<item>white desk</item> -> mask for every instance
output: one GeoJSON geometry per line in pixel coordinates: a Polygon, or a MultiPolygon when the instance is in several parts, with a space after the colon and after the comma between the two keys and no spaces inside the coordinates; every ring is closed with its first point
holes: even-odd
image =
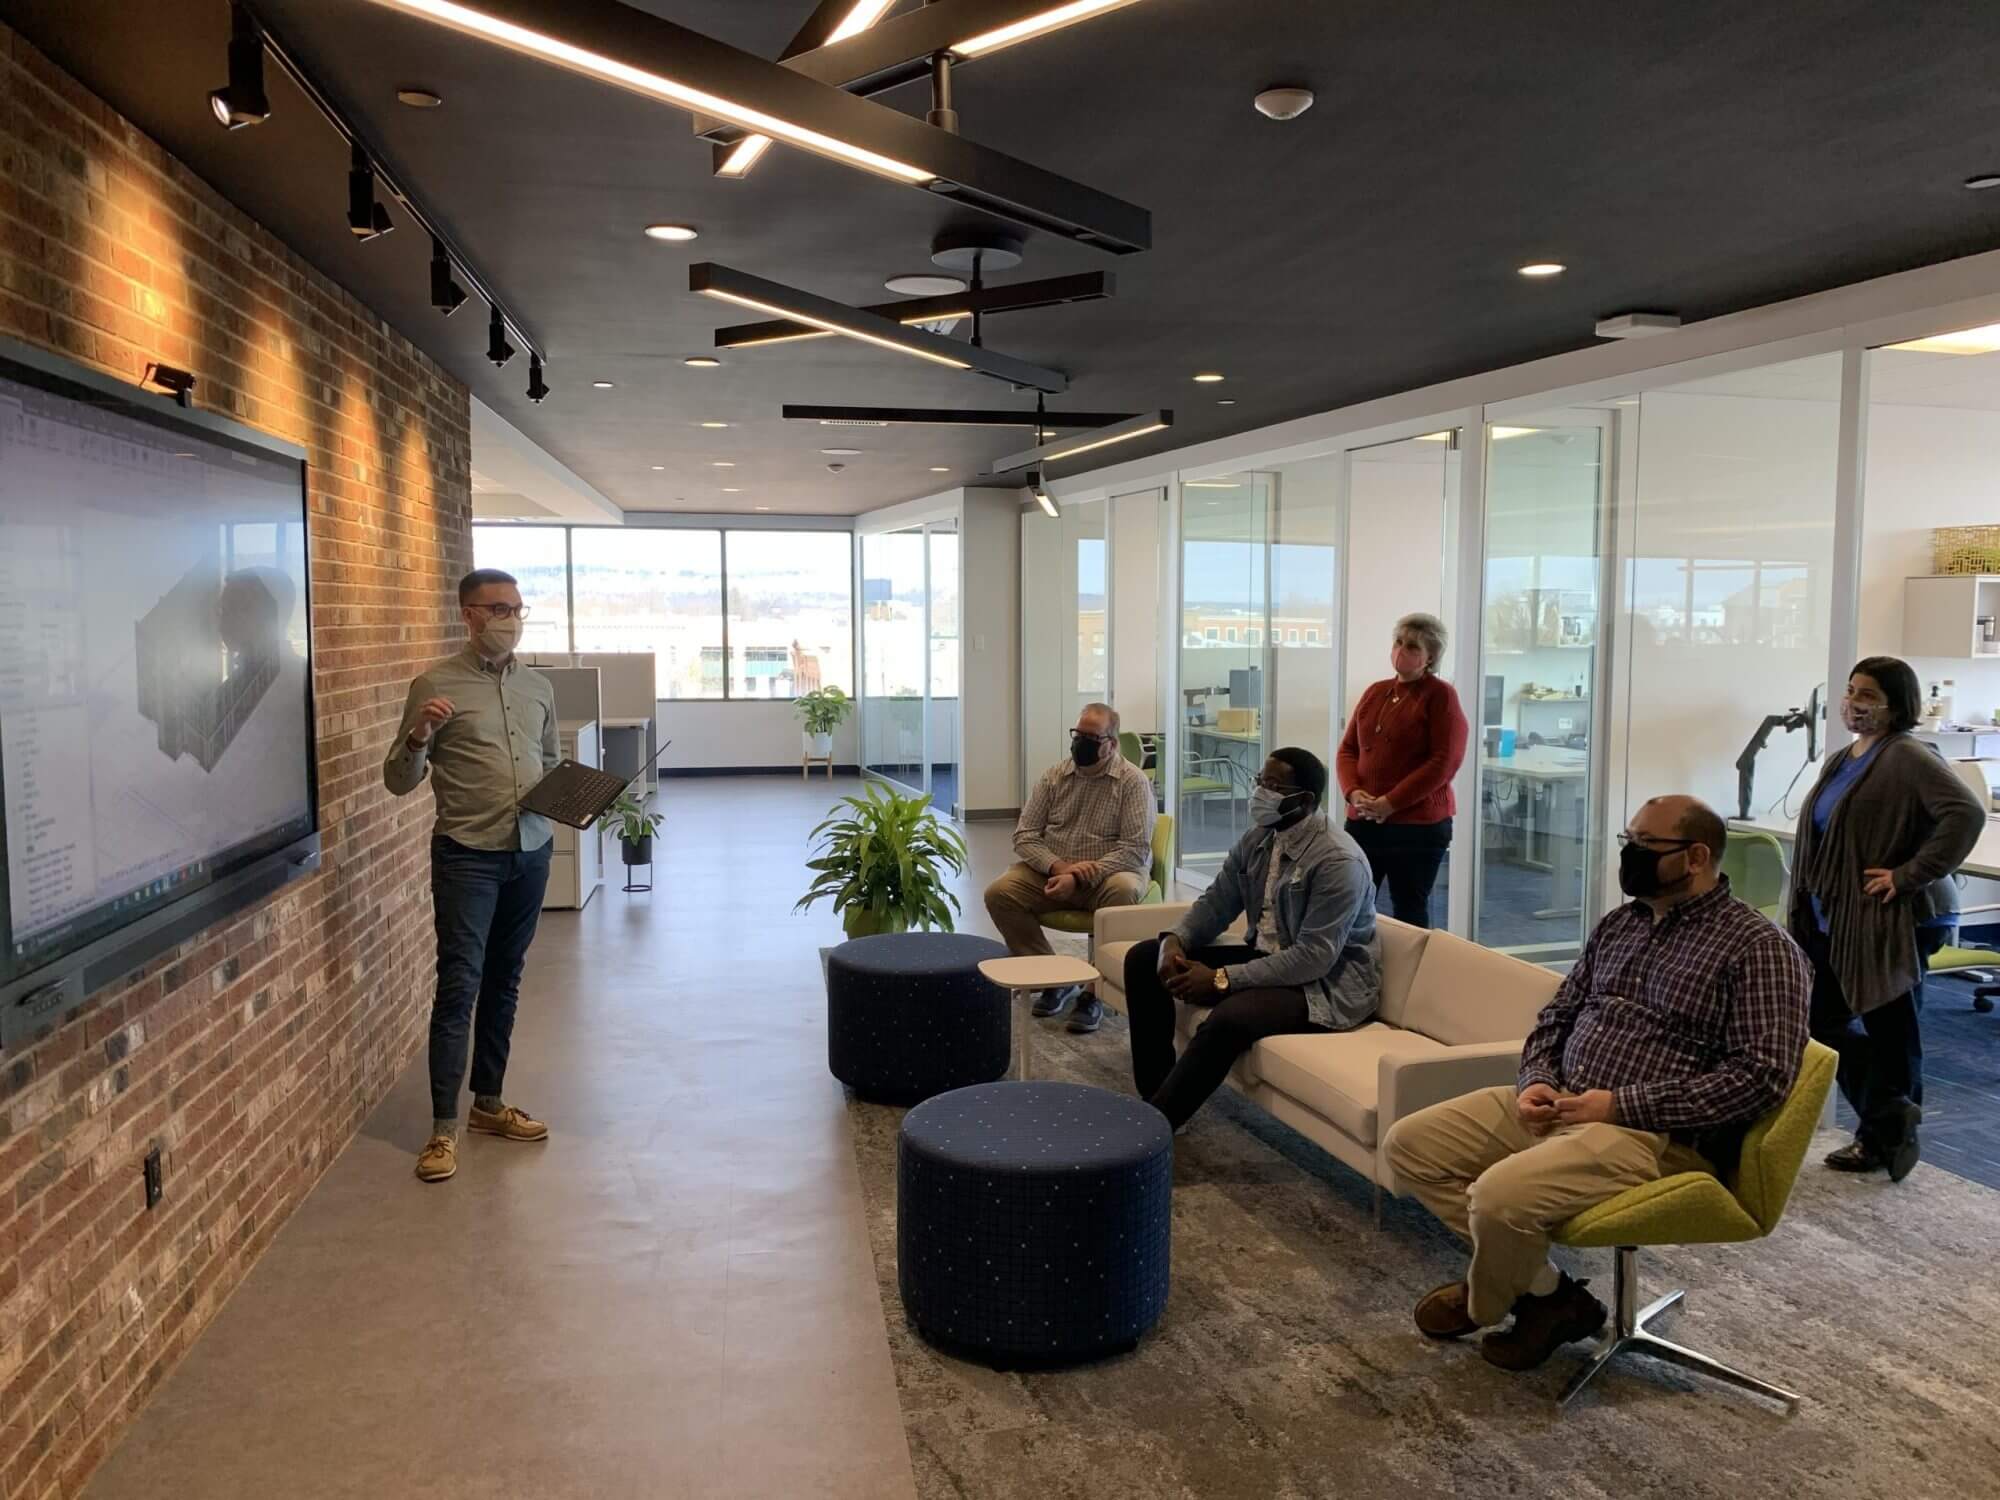
{"type": "Polygon", "coordinates": [[[1524,861],[1532,867],[1546,867],[1552,875],[1552,904],[1534,913],[1539,919],[1580,915],[1582,852],[1585,834],[1588,752],[1544,745],[1519,748],[1512,757],[1481,755],[1482,777],[1512,777],[1544,788],[1550,805],[1545,827],[1536,816],[1534,795],[1525,796],[1523,809],[1524,861]],[[1544,866],[1533,859],[1534,840],[1539,832],[1549,855],[1544,866]]]}
{"type": "MultiPolygon", "coordinates": [[[[1977,843],[1960,867],[1960,873],[1991,879],[2000,879],[2000,819],[1989,816],[1977,843]]],[[[1728,828],[1761,831],[1773,834],[1787,844],[1787,858],[1796,833],[1796,823],[1767,815],[1758,815],[1748,819],[1728,819],[1728,828]]]]}

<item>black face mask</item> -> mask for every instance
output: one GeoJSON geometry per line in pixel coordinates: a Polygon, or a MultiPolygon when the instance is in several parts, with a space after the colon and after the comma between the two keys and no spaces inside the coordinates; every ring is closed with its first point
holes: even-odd
{"type": "Polygon", "coordinates": [[[1687,846],[1668,850],[1650,849],[1635,843],[1627,843],[1621,848],[1619,874],[1621,888],[1627,896],[1637,899],[1659,897],[1692,880],[1692,872],[1688,871],[1679,879],[1669,883],[1662,882],[1661,865],[1666,858],[1687,853],[1687,846]]]}
{"type": "Polygon", "coordinates": [[[1090,768],[1098,762],[1103,748],[1101,742],[1095,738],[1082,735],[1077,735],[1072,737],[1071,752],[1074,763],[1081,768],[1090,768]]]}

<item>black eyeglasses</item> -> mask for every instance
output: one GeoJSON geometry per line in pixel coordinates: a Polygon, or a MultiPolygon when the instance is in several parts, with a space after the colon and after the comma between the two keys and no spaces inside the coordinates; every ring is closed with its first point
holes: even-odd
{"type": "Polygon", "coordinates": [[[1702,841],[1693,839],[1665,840],[1642,835],[1637,836],[1627,833],[1621,833],[1617,839],[1618,846],[1622,849],[1626,847],[1635,846],[1656,852],[1671,852],[1678,849],[1685,850],[1702,841]]]}
{"type": "Polygon", "coordinates": [[[1253,780],[1253,785],[1258,789],[1281,795],[1290,795],[1303,790],[1294,783],[1288,782],[1276,782],[1259,773],[1253,780]]]}
{"type": "Polygon", "coordinates": [[[496,619],[516,618],[525,621],[530,617],[531,607],[524,604],[517,606],[506,603],[496,603],[484,605],[468,605],[467,608],[487,613],[496,619]]]}
{"type": "Polygon", "coordinates": [[[1078,728],[1069,732],[1070,739],[1085,739],[1103,743],[1115,743],[1115,737],[1108,734],[1093,734],[1078,728]]]}

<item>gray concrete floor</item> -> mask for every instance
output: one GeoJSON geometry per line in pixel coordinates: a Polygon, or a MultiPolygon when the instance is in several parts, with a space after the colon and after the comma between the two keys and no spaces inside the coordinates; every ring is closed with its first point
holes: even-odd
{"type": "MultiPolygon", "coordinates": [[[[582,913],[545,913],[524,984],[507,1096],[551,1123],[553,1139],[539,1146],[469,1138],[453,1181],[426,1187],[410,1174],[429,1119],[423,1059],[414,1062],[87,1488],[89,1500],[364,1497],[489,1500],[535,1497],[906,1497],[914,1493],[841,1088],[827,1073],[818,948],[841,940],[830,911],[794,915],[809,829],[854,782],[751,777],[667,783],[655,891],[628,897],[613,877],[582,913]]],[[[963,929],[991,934],[977,892],[1007,862],[1007,825],[973,826],[963,929]]]]}

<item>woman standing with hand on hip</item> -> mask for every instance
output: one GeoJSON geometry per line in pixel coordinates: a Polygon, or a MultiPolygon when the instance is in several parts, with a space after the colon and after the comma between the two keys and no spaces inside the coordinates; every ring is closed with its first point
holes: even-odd
{"type": "Polygon", "coordinates": [[[1398,921],[1428,929],[1431,892],[1451,841],[1455,799],[1451,784],[1467,751],[1468,725],[1454,689],[1434,674],[1446,644],[1446,630],[1434,615],[1414,612],[1398,621],[1392,636],[1392,677],[1369,686],[1350,717],[1337,754],[1337,775],[1348,808],[1346,830],[1367,855],[1375,884],[1388,881],[1391,913],[1398,921]]]}
{"type": "Polygon", "coordinates": [[[1789,929],[1812,963],[1811,1035],[1839,1053],[1839,1090],[1860,1119],[1855,1141],[1825,1158],[1836,1171],[1866,1172],[1886,1167],[1892,1181],[1902,1181],[1919,1159],[1922,1083],[1920,1012],[1925,965],[1955,921],[1957,902],[1950,880],[1984,829],[1985,811],[1932,745],[1909,734],[1921,715],[1920,685],[1910,666],[1895,657],[1872,657],[1855,664],[1840,709],[1854,742],[1827,759],[1797,824],[1789,929]]]}

